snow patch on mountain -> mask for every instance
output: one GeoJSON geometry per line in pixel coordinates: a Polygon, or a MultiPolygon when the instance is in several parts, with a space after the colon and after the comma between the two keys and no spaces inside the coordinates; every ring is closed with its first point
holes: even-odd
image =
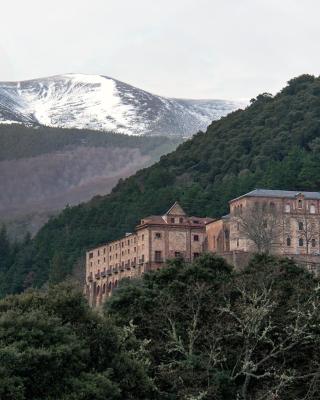
{"type": "Polygon", "coordinates": [[[66,74],[39,79],[17,82],[0,82],[0,122],[14,121],[26,124],[32,123],[54,127],[75,128],[83,128],[136,135],[151,135],[155,134],[189,136],[200,130],[204,130],[211,121],[218,118],[244,105],[238,102],[218,100],[195,100],[173,99],[158,96],[111,78],[98,75],[72,74],[66,74]]]}

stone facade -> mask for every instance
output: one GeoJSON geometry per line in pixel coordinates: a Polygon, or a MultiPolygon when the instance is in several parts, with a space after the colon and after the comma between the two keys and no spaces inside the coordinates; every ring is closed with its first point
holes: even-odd
{"type": "Polygon", "coordinates": [[[258,206],[266,210],[266,216],[270,209],[277,219],[277,233],[272,244],[271,253],[294,258],[302,262],[312,265],[316,263],[320,264],[320,192],[300,192],[258,189],[230,201],[230,214],[220,220],[211,222],[207,224],[208,250],[215,253],[225,256],[228,260],[233,259],[233,264],[237,264],[237,260],[246,259],[241,253],[252,253],[257,250],[253,241],[249,239],[239,226],[244,214],[249,210],[253,210],[258,206]]]}
{"type": "Polygon", "coordinates": [[[150,216],[142,219],[133,233],[128,233],[122,239],[111,242],[86,252],[86,285],[85,290],[91,306],[99,306],[107,298],[118,285],[119,281],[125,278],[130,279],[140,276],[145,272],[162,268],[166,260],[181,257],[189,263],[205,250],[206,224],[213,220],[209,218],[188,217],[179,204],[175,203],[164,216],[150,216]]]}

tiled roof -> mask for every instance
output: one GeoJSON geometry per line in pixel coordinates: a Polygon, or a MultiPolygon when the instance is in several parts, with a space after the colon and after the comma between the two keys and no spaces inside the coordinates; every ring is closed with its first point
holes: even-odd
{"type": "Polygon", "coordinates": [[[296,198],[299,194],[303,195],[306,199],[309,199],[320,200],[320,192],[295,191],[277,190],[261,189],[256,189],[254,190],[236,198],[230,201],[238,200],[244,197],[257,197],[290,198],[296,198]]]}
{"type": "MultiPolygon", "coordinates": [[[[212,221],[212,219],[208,217],[203,218],[197,217],[184,217],[184,223],[180,224],[179,222],[177,225],[187,225],[198,226],[202,226],[211,221],[212,221]]],[[[165,221],[165,220],[162,216],[158,216],[152,215],[153,216],[149,216],[142,219],[144,222],[137,226],[141,226],[146,224],[169,225],[174,225],[173,223],[169,222],[169,223],[165,221]]]]}

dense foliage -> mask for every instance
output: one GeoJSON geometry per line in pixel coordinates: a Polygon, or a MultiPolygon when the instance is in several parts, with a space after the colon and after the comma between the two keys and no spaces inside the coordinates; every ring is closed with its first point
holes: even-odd
{"type": "Polygon", "coordinates": [[[236,272],[220,258],[204,254],[192,264],[186,264],[181,260],[174,260],[162,270],[146,274],[139,280],[123,281],[105,305],[103,310],[90,310],[78,287],[68,282],[50,287],[47,291],[31,290],[19,295],[11,295],[0,301],[0,399],[5,400],[144,400],[251,400],[300,399],[317,400],[320,396],[320,303],[319,280],[287,259],[278,259],[266,256],[256,256],[243,271],[236,272]]]}
{"type": "Polygon", "coordinates": [[[79,257],[83,257],[85,249],[116,238],[127,232],[131,231],[140,218],[149,214],[161,214],[177,199],[187,212],[195,215],[217,217],[228,211],[228,200],[256,187],[305,190],[320,190],[320,79],[309,75],[304,75],[290,81],[280,93],[273,97],[268,94],[259,95],[246,110],[234,112],[210,125],[205,133],[200,133],[179,146],[176,151],[166,156],[161,157],[160,162],[119,183],[110,195],[94,198],[91,202],[64,210],[58,217],[51,220],[38,234],[26,251],[22,250],[15,261],[7,271],[5,280],[6,286],[1,288],[3,293],[21,291],[27,285],[39,286],[47,281],[53,260],[58,255],[63,262],[63,268],[66,274],[71,272],[79,257]]]}
{"type": "Polygon", "coordinates": [[[157,397],[162,400],[213,399],[217,400],[298,399],[318,399],[320,395],[320,358],[318,350],[320,342],[320,306],[319,283],[310,274],[299,268],[290,260],[259,256],[253,259],[244,271],[236,273],[221,259],[206,254],[190,265],[186,265],[181,261],[176,262],[164,270],[145,275],[141,281],[131,282],[121,286],[105,307],[107,315],[112,315],[120,326],[126,326],[131,320],[136,327],[136,334],[140,340],[148,340],[151,363],[150,374],[157,388],[157,397]]]}
{"type": "Polygon", "coordinates": [[[5,400],[44,400],[48,399],[75,400],[84,400],[149,399],[153,397],[154,385],[148,374],[148,355],[143,341],[137,340],[132,327],[119,328],[107,317],[90,310],[81,293],[76,287],[68,283],[64,283],[45,292],[36,291],[6,298],[0,302],[0,399],[5,400]]]}

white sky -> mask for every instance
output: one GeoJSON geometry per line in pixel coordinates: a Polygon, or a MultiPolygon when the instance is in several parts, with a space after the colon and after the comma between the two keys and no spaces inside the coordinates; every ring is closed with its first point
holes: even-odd
{"type": "Polygon", "coordinates": [[[303,73],[320,74],[320,0],[113,0],[1,0],[0,47],[0,80],[20,80],[70,72],[108,75],[157,94],[175,97],[198,98],[251,98],[264,91],[275,92],[285,85],[286,80],[303,73]]]}

